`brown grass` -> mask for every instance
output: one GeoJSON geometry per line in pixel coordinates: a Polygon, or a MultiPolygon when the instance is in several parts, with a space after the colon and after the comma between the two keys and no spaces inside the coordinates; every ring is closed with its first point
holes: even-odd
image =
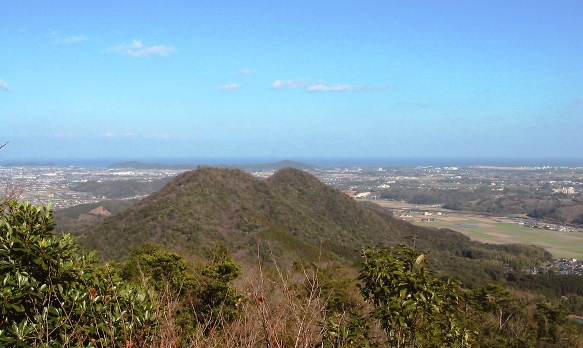
{"type": "Polygon", "coordinates": [[[323,324],[326,320],[326,300],[321,295],[321,287],[316,271],[304,270],[299,277],[297,272],[287,272],[276,266],[274,270],[264,270],[260,262],[255,270],[238,281],[236,286],[242,295],[236,305],[241,307],[241,314],[233,322],[226,322],[223,317],[209,318],[197,329],[195,334],[189,337],[184,336],[177,327],[175,320],[177,301],[169,296],[162,295],[158,305],[159,330],[151,346],[163,348],[184,347],[194,348],[203,347],[222,347],[226,348],[253,347],[313,347],[322,341],[323,324]]]}

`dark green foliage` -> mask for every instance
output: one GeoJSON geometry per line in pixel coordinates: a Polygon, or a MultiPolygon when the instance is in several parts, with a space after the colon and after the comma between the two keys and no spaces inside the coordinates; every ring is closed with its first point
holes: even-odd
{"type": "Polygon", "coordinates": [[[411,248],[403,246],[398,246],[393,248],[376,248],[363,250],[364,260],[359,278],[362,296],[374,306],[372,317],[378,321],[387,334],[390,345],[396,347],[423,347],[435,345],[440,346],[469,346],[469,332],[461,326],[458,317],[459,312],[458,301],[458,283],[453,279],[442,280],[436,277],[426,268],[425,255],[411,248]]]}
{"type": "MultiPolygon", "coordinates": [[[[357,250],[361,246],[399,238],[399,233],[389,222],[385,221],[370,210],[359,205],[344,194],[319,182],[315,177],[295,169],[284,169],[263,181],[239,170],[210,168],[206,167],[179,175],[165,187],[126,211],[79,232],[88,249],[99,249],[106,258],[120,259],[128,255],[130,250],[146,242],[160,243],[175,251],[191,251],[201,252],[201,245],[212,246],[218,242],[227,243],[233,250],[251,244],[254,250],[258,238],[269,240],[274,248],[279,247],[282,253],[306,258],[315,261],[319,255],[305,245],[311,245],[317,250],[321,242],[332,244],[343,253],[347,250],[357,250]],[[311,255],[302,255],[305,250],[311,255]]],[[[349,257],[353,259],[358,253],[353,251],[349,257]]]]}
{"type": "Polygon", "coordinates": [[[548,296],[556,297],[567,296],[573,294],[583,296],[583,276],[573,274],[567,275],[560,275],[552,273],[540,274],[530,274],[515,272],[513,275],[513,281],[509,283],[517,288],[539,293],[548,296]]]}
{"type": "Polygon", "coordinates": [[[195,308],[201,321],[208,320],[216,320],[219,318],[228,322],[234,319],[239,312],[240,307],[236,306],[239,297],[232,285],[232,281],[241,274],[241,267],[235,263],[228,250],[223,246],[219,245],[211,253],[208,263],[201,270],[202,279],[200,292],[198,293],[195,308]]]}
{"type": "Polygon", "coordinates": [[[564,303],[567,307],[570,312],[582,318],[583,314],[583,296],[576,295],[570,294],[572,295],[566,296],[565,295],[566,299],[565,301],[563,297],[560,298],[564,300],[564,303]]]}
{"type": "Polygon", "coordinates": [[[326,300],[326,304],[327,310],[333,313],[342,313],[358,311],[362,303],[362,299],[360,295],[356,280],[354,277],[349,276],[349,271],[340,265],[332,263],[323,268],[318,268],[316,272],[320,285],[321,297],[326,300]]]}
{"type": "Polygon", "coordinates": [[[123,278],[137,283],[146,282],[159,292],[169,291],[172,296],[181,296],[190,291],[194,291],[198,288],[198,284],[194,276],[187,263],[181,255],[167,251],[160,245],[152,244],[146,244],[133,251],[129,261],[125,263],[121,274],[123,278]]]}
{"type": "Polygon", "coordinates": [[[551,299],[556,299],[567,298],[566,304],[568,309],[576,315],[583,316],[583,276],[571,274],[567,275],[560,275],[552,273],[538,274],[528,274],[521,272],[512,272],[508,278],[509,280],[508,285],[514,288],[539,294],[551,299]]]}
{"type": "Polygon", "coordinates": [[[539,340],[555,343],[560,343],[563,335],[560,332],[565,329],[561,326],[566,322],[569,312],[566,306],[562,303],[555,305],[544,303],[538,303],[536,307],[535,318],[538,328],[537,333],[539,340]]]}
{"type": "Polygon", "coordinates": [[[504,244],[488,245],[480,243],[474,243],[471,248],[464,250],[464,256],[471,259],[477,259],[493,261],[497,261],[515,269],[521,269],[530,265],[539,265],[544,263],[553,259],[552,254],[544,249],[532,245],[518,244],[504,244]]]}
{"type": "Polygon", "coordinates": [[[491,284],[485,287],[476,288],[463,294],[464,305],[467,321],[476,333],[476,342],[482,347],[580,347],[582,343],[580,337],[577,333],[576,324],[568,324],[567,319],[568,311],[564,303],[560,302],[553,304],[516,296],[517,295],[499,285],[491,284]]]}
{"type": "Polygon", "coordinates": [[[218,321],[231,322],[241,310],[235,303],[240,299],[232,285],[232,281],[241,274],[241,267],[235,263],[228,249],[221,244],[207,253],[207,261],[197,269],[184,259],[182,255],[166,250],[160,245],[154,244],[146,244],[133,251],[131,257],[125,264],[121,273],[124,279],[136,283],[144,282],[153,287],[160,297],[176,302],[176,323],[182,334],[187,336],[194,333],[200,324],[213,324],[218,321]]]}
{"type": "Polygon", "coordinates": [[[378,347],[378,345],[369,338],[370,334],[370,322],[368,319],[357,313],[351,313],[347,315],[346,313],[334,313],[325,324],[322,346],[336,347],[359,348],[378,347]]]}
{"type": "Polygon", "coordinates": [[[579,215],[573,219],[572,220],[571,222],[577,224],[583,224],[583,214],[581,214],[579,215]]]}
{"type": "Polygon", "coordinates": [[[486,312],[493,313],[496,317],[496,322],[498,326],[498,330],[502,330],[512,316],[521,311],[521,308],[517,301],[517,298],[501,286],[496,284],[490,284],[483,288],[476,288],[464,294],[466,301],[476,310],[480,312],[486,312]]]}
{"type": "Polygon", "coordinates": [[[410,247],[399,246],[391,248],[375,248],[363,250],[364,260],[359,278],[362,295],[370,307],[356,310],[349,309],[332,313],[323,324],[323,345],[346,347],[484,347],[492,348],[580,347],[582,343],[580,334],[583,330],[567,321],[568,310],[564,302],[548,303],[526,297],[521,297],[498,284],[491,284],[460,292],[456,280],[435,277],[427,268],[424,254],[410,247]],[[374,331],[377,324],[385,331],[386,336],[374,331]]]}
{"type": "Polygon", "coordinates": [[[89,346],[110,347],[144,343],[155,326],[155,318],[149,296],[143,288],[125,285],[109,266],[95,267],[95,253],[79,254],[77,244],[68,234],[58,238],[52,234],[53,222],[52,209],[11,200],[0,216],[0,316],[0,345],[25,347],[34,346],[58,347],[63,346],[89,346]]]}
{"type": "Polygon", "coordinates": [[[551,220],[563,223],[567,220],[565,215],[559,206],[555,206],[551,207],[537,207],[526,215],[535,219],[547,220],[551,220]]]}

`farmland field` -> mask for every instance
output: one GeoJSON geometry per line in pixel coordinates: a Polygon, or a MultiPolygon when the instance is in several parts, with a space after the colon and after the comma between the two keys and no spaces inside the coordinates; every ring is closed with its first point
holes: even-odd
{"type": "Polygon", "coordinates": [[[500,244],[505,243],[517,243],[537,245],[549,251],[557,258],[572,258],[583,259],[583,232],[563,232],[538,228],[525,227],[512,222],[504,217],[488,217],[475,214],[466,214],[437,207],[433,205],[413,205],[402,202],[374,200],[375,203],[395,211],[395,217],[400,216],[397,212],[402,211],[405,219],[419,226],[450,229],[460,232],[474,240],[486,243],[500,244]],[[433,215],[424,215],[416,211],[424,211],[429,212],[433,215]],[[433,220],[435,221],[422,221],[422,219],[433,220]]]}

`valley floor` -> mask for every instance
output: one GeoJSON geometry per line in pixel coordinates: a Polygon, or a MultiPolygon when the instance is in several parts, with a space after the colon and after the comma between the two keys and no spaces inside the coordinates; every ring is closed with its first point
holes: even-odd
{"type": "Polygon", "coordinates": [[[537,245],[552,253],[555,258],[570,258],[583,259],[583,230],[546,224],[534,224],[524,223],[524,219],[503,216],[488,216],[451,210],[434,205],[416,205],[398,201],[378,200],[372,200],[370,201],[393,211],[394,216],[424,227],[446,228],[460,232],[474,240],[486,243],[502,244],[507,243],[517,243],[537,245]]]}

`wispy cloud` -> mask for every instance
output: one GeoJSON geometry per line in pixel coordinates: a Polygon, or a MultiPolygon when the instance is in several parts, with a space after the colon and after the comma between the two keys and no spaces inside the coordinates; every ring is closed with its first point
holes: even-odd
{"type": "Polygon", "coordinates": [[[303,88],[309,85],[309,81],[306,79],[300,79],[298,80],[277,80],[271,85],[271,89],[278,90],[283,90],[296,89],[303,88]]]}
{"type": "Polygon", "coordinates": [[[54,44],[74,44],[88,40],[88,37],[86,36],[74,36],[63,39],[58,39],[53,41],[54,44]]]}
{"type": "Polygon", "coordinates": [[[239,71],[234,73],[234,75],[250,75],[255,73],[255,71],[252,71],[248,69],[243,69],[239,71]]]}
{"type": "Polygon", "coordinates": [[[377,86],[355,86],[344,84],[343,85],[339,84],[328,86],[320,82],[316,84],[307,87],[307,91],[314,92],[326,92],[333,91],[331,92],[354,91],[367,91],[383,89],[387,89],[389,87],[383,85],[377,86]]]}
{"type": "Polygon", "coordinates": [[[356,86],[345,84],[326,85],[326,84],[320,81],[314,84],[310,84],[309,79],[299,79],[297,80],[277,80],[271,85],[271,89],[278,90],[303,89],[310,92],[329,92],[334,91],[338,92],[347,91],[367,91],[383,89],[387,89],[388,87],[383,85],[375,86],[356,86]]]}
{"type": "Polygon", "coordinates": [[[316,92],[323,91],[351,91],[355,90],[355,87],[350,85],[338,85],[340,84],[330,86],[326,86],[326,85],[322,83],[318,83],[307,87],[308,92],[309,91],[318,91],[316,92]]]}
{"type": "Polygon", "coordinates": [[[107,132],[102,136],[109,137],[114,137],[115,135],[115,134],[111,132],[107,132]]]}
{"type": "Polygon", "coordinates": [[[236,90],[242,88],[242,86],[236,83],[230,83],[232,84],[228,84],[219,88],[221,90],[236,90]]]}
{"type": "Polygon", "coordinates": [[[6,91],[10,90],[9,86],[8,85],[4,80],[0,79],[0,90],[6,90],[6,91]]]}
{"type": "Polygon", "coordinates": [[[146,46],[139,40],[135,40],[130,44],[124,44],[117,46],[109,48],[107,52],[118,52],[123,55],[126,55],[134,57],[143,57],[159,55],[160,56],[166,56],[171,53],[175,53],[176,51],[174,47],[163,46],[159,45],[155,46],[146,46]]]}

